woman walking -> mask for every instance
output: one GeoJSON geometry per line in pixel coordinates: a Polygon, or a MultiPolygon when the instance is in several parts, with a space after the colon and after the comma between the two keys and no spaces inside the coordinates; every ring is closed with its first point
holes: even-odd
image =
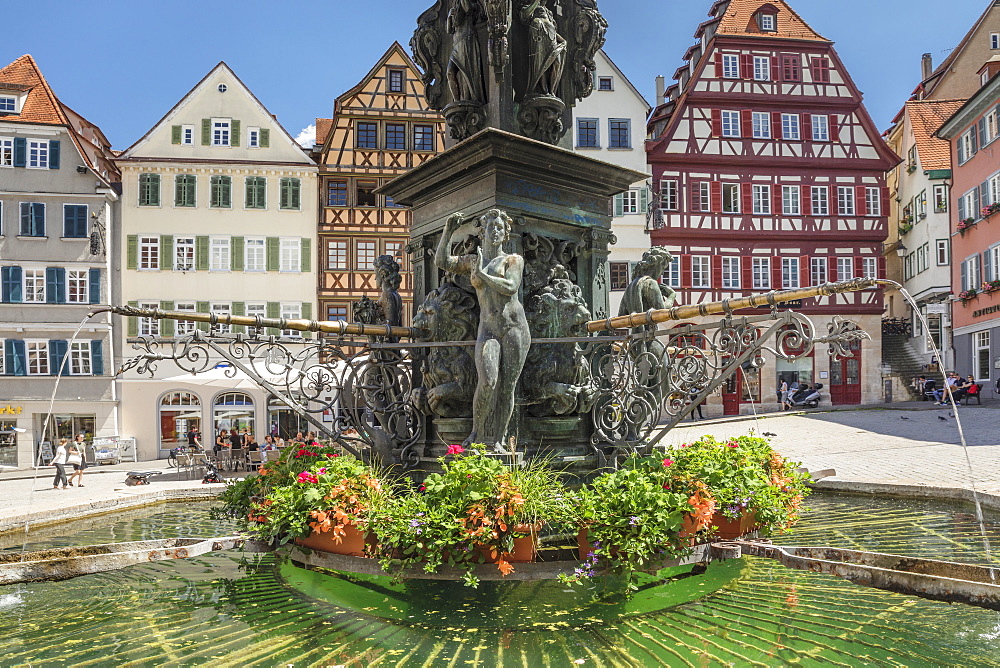
{"type": "Polygon", "coordinates": [[[86,466],[84,447],[82,435],[78,435],[75,442],[71,443],[68,448],[67,464],[72,465],[74,472],[69,476],[68,483],[70,486],[74,486],[73,479],[76,478],[77,482],[76,486],[83,487],[82,482],[83,473],[86,466]]]}
{"type": "Polygon", "coordinates": [[[49,463],[57,469],[53,481],[53,489],[67,489],[68,480],[65,471],[68,455],[67,449],[68,439],[61,438],[53,458],[49,463]]]}

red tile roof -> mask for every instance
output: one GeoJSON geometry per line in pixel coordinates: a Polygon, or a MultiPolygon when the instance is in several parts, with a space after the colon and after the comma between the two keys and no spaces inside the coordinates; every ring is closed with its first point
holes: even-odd
{"type": "Polygon", "coordinates": [[[4,120],[10,120],[43,124],[67,125],[68,121],[57,98],[51,89],[31,55],[24,55],[0,70],[0,87],[11,84],[17,89],[29,91],[19,115],[6,115],[4,120]]]}
{"type": "Polygon", "coordinates": [[[922,170],[944,170],[951,169],[951,153],[950,142],[933,136],[936,131],[956,112],[963,106],[966,100],[960,99],[951,99],[947,100],[934,100],[910,101],[906,103],[906,108],[915,137],[922,170]]]}
{"type": "Polygon", "coordinates": [[[333,123],[333,119],[316,118],[316,138],[315,143],[321,145],[325,143],[333,123]]]}
{"type": "Polygon", "coordinates": [[[783,0],[731,0],[724,14],[717,30],[718,35],[750,35],[776,38],[830,42],[816,32],[783,0]],[[756,13],[763,7],[774,8],[777,18],[776,32],[764,32],[757,26],[756,13]]]}

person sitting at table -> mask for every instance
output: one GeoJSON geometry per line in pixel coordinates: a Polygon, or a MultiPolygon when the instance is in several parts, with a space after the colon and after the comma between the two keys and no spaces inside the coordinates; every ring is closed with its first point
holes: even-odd
{"type": "Polygon", "coordinates": [[[224,451],[229,450],[231,446],[229,441],[228,430],[222,429],[216,439],[215,445],[213,450],[217,457],[224,451]]]}
{"type": "Polygon", "coordinates": [[[245,437],[245,447],[250,451],[260,451],[260,444],[256,442],[253,434],[248,433],[245,437]]]}
{"type": "Polygon", "coordinates": [[[274,437],[270,434],[265,436],[265,440],[263,444],[261,444],[260,449],[262,451],[269,451],[276,450],[277,448],[274,437]]]}
{"type": "Polygon", "coordinates": [[[319,446],[319,442],[315,437],[314,433],[310,431],[311,432],[307,432],[304,443],[310,446],[319,446]]]}
{"type": "Polygon", "coordinates": [[[299,432],[296,432],[295,436],[292,440],[293,443],[302,444],[304,443],[305,439],[302,432],[298,431],[299,432]]]}

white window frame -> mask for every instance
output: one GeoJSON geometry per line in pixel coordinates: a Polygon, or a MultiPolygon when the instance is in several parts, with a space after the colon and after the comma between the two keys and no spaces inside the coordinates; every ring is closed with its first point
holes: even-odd
{"type": "Polygon", "coordinates": [[[838,208],[838,216],[852,216],[856,215],[856,210],[855,191],[854,186],[837,186],[838,208]]]}
{"type": "Polygon", "coordinates": [[[350,268],[350,243],[345,239],[333,239],[327,241],[325,252],[326,252],[326,258],[327,270],[332,271],[348,271],[350,268]],[[338,244],[337,248],[343,250],[342,257],[342,263],[338,260],[338,266],[330,266],[330,248],[331,244],[338,244]]]}
{"type": "Polygon", "coordinates": [[[829,186],[811,186],[811,196],[810,200],[811,206],[811,215],[823,217],[830,215],[829,202],[829,186]]]}
{"type": "Polygon", "coordinates": [[[691,258],[691,287],[697,289],[711,289],[711,256],[693,255],[691,258]]]}
{"type": "Polygon", "coordinates": [[[847,279],[855,278],[854,257],[837,257],[837,277],[838,281],[849,280],[847,279]]]}
{"type": "Polygon", "coordinates": [[[983,276],[992,277],[992,280],[996,280],[1000,279],[1000,244],[989,247],[986,252],[987,262],[989,266],[987,271],[986,269],[983,276]]]}
{"type": "Polygon", "coordinates": [[[880,217],[882,214],[882,202],[881,189],[877,187],[866,187],[866,210],[867,216],[880,217]]]}
{"type": "Polygon", "coordinates": [[[75,341],[70,344],[68,352],[69,359],[67,364],[69,375],[93,375],[93,371],[91,353],[91,341],[86,340],[84,341],[75,341]]]}
{"type": "MultiPolygon", "coordinates": [[[[7,371],[6,370],[5,361],[6,355],[0,355],[0,376],[6,375],[7,371]]],[[[0,337],[0,347],[4,347],[2,349],[6,350],[5,344],[6,340],[0,337]]]]}
{"type": "Polygon", "coordinates": [[[227,272],[231,271],[232,265],[232,248],[231,237],[227,236],[211,236],[209,242],[209,270],[215,272],[227,272]]]}
{"type": "Polygon", "coordinates": [[[971,128],[959,138],[960,146],[959,154],[963,159],[959,160],[959,165],[965,164],[975,156],[972,150],[973,145],[972,134],[975,131],[975,127],[971,128]]]}
{"type": "Polygon", "coordinates": [[[671,263],[666,266],[662,279],[670,288],[681,288],[681,272],[680,255],[673,255],[671,263]]]}
{"type": "Polygon", "coordinates": [[[995,50],[1000,49],[1000,33],[990,33],[990,49],[995,50]]]}
{"type": "Polygon", "coordinates": [[[247,130],[247,143],[246,141],[247,148],[260,148],[260,127],[248,127],[247,130]]]}
{"type": "Polygon", "coordinates": [[[675,211],[679,210],[679,183],[677,179],[662,179],[660,193],[660,207],[665,210],[671,211],[675,211]]]}
{"type": "Polygon", "coordinates": [[[771,81],[771,58],[768,56],[753,56],[753,76],[755,81],[771,81]]]}
{"type": "Polygon", "coordinates": [[[771,127],[772,125],[770,112],[752,112],[752,134],[754,139],[771,139],[771,127]]]}
{"type": "Polygon", "coordinates": [[[195,129],[193,125],[181,125],[181,145],[190,146],[195,146],[195,129]]]}
{"type": "Polygon", "coordinates": [[[756,290],[771,290],[771,257],[753,257],[751,262],[752,284],[752,288],[756,290]]]}
{"type": "Polygon", "coordinates": [[[267,309],[266,302],[245,302],[245,317],[254,317],[259,316],[265,319],[267,309]]]}
{"type": "Polygon", "coordinates": [[[195,270],[196,252],[196,238],[193,236],[175,236],[173,242],[174,251],[173,264],[173,270],[183,272],[195,270]]]}
{"type": "Polygon", "coordinates": [[[811,115],[812,140],[816,142],[830,142],[830,127],[828,115],[811,115]]]}
{"type": "Polygon", "coordinates": [[[405,243],[401,241],[388,240],[384,242],[384,254],[394,258],[397,262],[401,270],[405,270],[404,266],[405,252],[405,243]]]}
{"type": "MultiPolygon", "coordinates": [[[[176,321],[175,326],[175,336],[182,336],[190,334],[196,329],[196,323],[189,321],[176,321]]],[[[176,302],[175,307],[175,311],[196,313],[196,302],[176,302]]]]}
{"type": "Polygon", "coordinates": [[[160,236],[139,236],[138,241],[138,258],[137,269],[140,271],[158,271],[160,258],[160,236]]]}
{"type": "Polygon", "coordinates": [[[266,237],[244,237],[244,271],[253,273],[266,271],[266,237]]]}
{"type": "Polygon", "coordinates": [[[828,262],[828,258],[824,257],[810,257],[810,278],[813,286],[825,284],[829,281],[828,262]]]}
{"type": "Polygon", "coordinates": [[[722,212],[728,214],[737,214],[741,213],[742,196],[741,189],[741,184],[737,183],[723,183],[721,187],[722,191],[722,212]]]}
{"type": "MultiPolygon", "coordinates": [[[[287,320],[297,319],[301,318],[301,302],[280,302],[280,313],[281,317],[287,320]]],[[[282,331],[281,335],[285,337],[302,338],[302,331],[287,329],[282,331]]]]}
{"type": "Polygon", "coordinates": [[[791,186],[782,186],[782,214],[790,216],[801,216],[801,193],[800,186],[795,185],[791,186]]]}
{"type": "Polygon", "coordinates": [[[0,137],[0,167],[8,167],[13,168],[13,137],[0,137]]]}
{"type": "Polygon", "coordinates": [[[89,304],[89,269],[66,268],[66,303],[79,304],[89,304]]]}
{"type": "Polygon", "coordinates": [[[231,146],[231,142],[232,118],[211,118],[211,125],[212,132],[211,137],[211,145],[214,147],[227,147],[231,146]]]}
{"type": "MultiPolygon", "coordinates": [[[[0,109],[0,112],[8,114],[14,114],[18,113],[19,96],[3,94],[4,95],[0,95],[0,102],[5,102],[9,100],[12,103],[9,108],[0,109]]],[[[8,105],[4,104],[4,108],[8,105]]]]}
{"type": "Polygon", "coordinates": [[[978,191],[978,187],[977,187],[962,195],[962,199],[964,200],[964,207],[966,215],[966,218],[971,218],[977,220],[981,218],[981,211],[979,207],[976,207],[976,195],[978,191]]]}
{"type": "Polygon", "coordinates": [[[631,189],[624,192],[622,196],[622,207],[623,215],[636,215],[640,213],[640,204],[639,189],[631,189]]]}
{"type": "Polygon", "coordinates": [[[926,245],[921,245],[916,250],[916,273],[919,274],[927,270],[928,266],[927,250],[926,245]]]}
{"type": "Polygon", "coordinates": [[[735,54],[722,54],[722,70],[724,79],[740,79],[740,71],[739,56],[735,54]]]}
{"type": "Polygon", "coordinates": [[[784,113],[781,115],[782,129],[782,137],[784,140],[797,141],[801,140],[801,135],[800,126],[801,126],[799,114],[784,113]]]}
{"type": "Polygon", "coordinates": [[[706,213],[711,211],[711,183],[707,181],[701,181],[693,186],[698,190],[697,194],[700,206],[697,212],[706,213]]]}
{"type": "Polygon", "coordinates": [[[25,370],[27,375],[32,376],[36,376],[53,375],[49,367],[49,359],[48,340],[36,339],[25,339],[25,370]]]}
{"type": "Polygon", "coordinates": [[[878,278],[878,258],[874,257],[862,257],[862,278],[878,278]]]}
{"type": "Polygon", "coordinates": [[[26,146],[26,167],[29,169],[49,169],[49,144],[48,140],[44,140],[28,139],[26,146]]]}
{"type": "Polygon", "coordinates": [[[752,204],[753,214],[758,215],[771,215],[772,199],[771,190],[771,186],[767,184],[752,184],[752,204]]]}
{"type": "Polygon", "coordinates": [[[950,255],[950,239],[936,239],[936,262],[937,266],[948,266],[951,264],[950,255]]]}
{"type": "MultiPolygon", "coordinates": [[[[210,311],[220,316],[228,316],[232,314],[232,304],[229,302],[210,302],[210,311]]],[[[217,334],[222,333],[222,334],[231,332],[231,326],[223,323],[218,323],[211,326],[211,332],[217,334]]]]}
{"type": "MultiPolygon", "coordinates": [[[[160,335],[160,320],[153,318],[138,318],[138,332],[139,336],[150,336],[155,337],[160,335]]],[[[142,309],[160,309],[160,303],[156,301],[140,301],[137,306],[142,309]]]]}
{"type": "Polygon", "coordinates": [[[22,267],[22,303],[46,303],[47,297],[46,272],[45,268],[37,267],[22,267]]]}
{"type": "Polygon", "coordinates": [[[800,287],[801,275],[800,259],[797,257],[786,257],[781,259],[782,265],[782,285],[783,289],[795,289],[800,287]]]}
{"type": "Polygon", "coordinates": [[[973,348],[973,367],[976,371],[976,381],[980,380],[989,381],[991,376],[992,356],[990,351],[991,347],[991,335],[990,330],[985,330],[974,333],[972,338],[973,348]],[[984,368],[980,365],[983,360],[983,351],[986,351],[984,368]]]}
{"type": "Polygon", "coordinates": [[[721,136],[727,138],[741,138],[741,128],[740,111],[721,110],[721,136]]]}
{"type": "Polygon", "coordinates": [[[301,273],[301,241],[299,237],[291,238],[281,237],[279,243],[279,271],[283,273],[301,273]]]}
{"type": "Polygon", "coordinates": [[[741,258],[737,256],[733,257],[721,257],[722,283],[721,287],[724,289],[738,290],[741,286],[741,258]]]}
{"type": "Polygon", "coordinates": [[[377,257],[377,241],[371,240],[359,240],[355,242],[355,258],[357,271],[370,271],[374,269],[374,262],[377,257]],[[363,253],[363,249],[365,251],[372,250],[370,263],[362,264],[362,258],[367,255],[367,252],[363,253]],[[367,248],[362,249],[362,245],[366,246],[371,245],[371,249],[367,248]]]}
{"type": "Polygon", "coordinates": [[[759,16],[760,25],[759,26],[760,30],[767,32],[776,32],[776,15],[769,13],[761,13],[759,16]]]}

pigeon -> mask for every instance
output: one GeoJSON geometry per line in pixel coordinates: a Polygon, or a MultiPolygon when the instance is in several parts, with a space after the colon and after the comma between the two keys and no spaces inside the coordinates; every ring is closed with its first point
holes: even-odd
{"type": "Polygon", "coordinates": [[[763,432],[762,435],[768,437],[776,437],[777,435],[776,433],[770,432],[763,432]]]}
{"type": "Polygon", "coordinates": [[[900,419],[905,420],[910,420],[910,418],[904,416],[900,416],[900,419]]]}
{"type": "Polygon", "coordinates": [[[948,420],[946,417],[942,416],[938,415],[940,416],[937,416],[940,421],[944,421],[947,422],[948,420]]]}

